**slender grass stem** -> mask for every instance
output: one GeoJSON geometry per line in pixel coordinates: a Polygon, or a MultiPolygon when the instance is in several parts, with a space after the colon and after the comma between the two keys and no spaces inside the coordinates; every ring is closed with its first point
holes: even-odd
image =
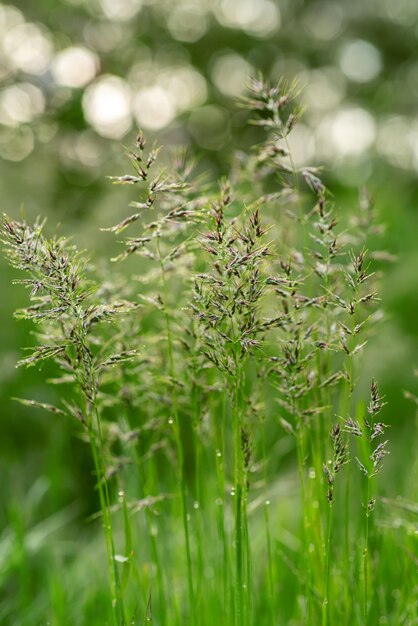
{"type": "Polygon", "coordinates": [[[328,511],[327,530],[326,548],[325,555],[325,574],[323,598],[322,609],[322,626],[328,626],[331,624],[330,615],[330,601],[331,597],[330,588],[330,572],[331,550],[332,527],[333,523],[333,506],[330,502],[328,511]]]}
{"type": "Polygon", "coordinates": [[[253,584],[253,571],[252,566],[253,564],[249,539],[249,528],[247,511],[245,504],[243,517],[244,523],[244,542],[245,548],[246,570],[245,597],[244,595],[245,604],[244,605],[247,618],[245,622],[249,626],[253,626],[254,620],[253,584]]]}
{"type": "MultiPolygon", "coordinates": [[[[217,512],[218,532],[222,545],[222,565],[223,599],[223,608],[222,615],[226,618],[227,624],[230,617],[231,611],[231,599],[229,580],[229,559],[228,540],[225,525],[225,456],[226,434],[225,430],[226,414],[226,392],[224,387],[222,392],[220,417],[216,422],[216,436],[215,459],[217,479],[218,496],[217,503],[217,512]]],[[[215,413],[218,413],[215,408],[215,413]]]]}
{"type": "Polygon", "coordinates": [[[77,336],[84,354],[83,358],[79,359],[83,380],[78,381],[81,393],[84,397],[86,420],[96,475],[102,514],[108,561],[108,567],[110,576],[113,617],[116,626],[125,625],[126,619],[124,603],[115,556],[114,534],[111,516],[111,508],[109,490],[106,474],[106,463],[104,455],[104,439],[102,429],[101,417],[97,403],[98,384],[94,369],[90,350],[86,343],[83,328],[77,308],[73,303],[74,317],[78,320],[77,329],[77,336]]]}
{"type": "Polygon", "coordinates": [[[363,564],[364,587],[363,606],[363,618],[364,626],[368,626],[368,614],[369,592],[369,578],[368,574],[369,548],[369,517],[370,517],[368,508],[370,499],[370,479],[371,478],[367,477],[366,497],[366,501],[365,505],[366,509],[365,530],[364,541],[363,564]]]}
{"type": "Polygon", "coordinates": [[[244,608],[244,518],[245,497],[243,483],[243,470],[242,449],[241,434],[242,436],[241,395],[241,372],[238,359],[235,359],[236,367],[234,382],[234,405],[233,414],[234,448],[234,483],[235,505],[235,575],[236,579],[235,584],[235,626],[241,626],[246,623],[246,616],[244,608]]]}
{"type": "Polygon", "coordinates": [[[347,626],[351,623],[351,599],[350,601],[352,573],[351,570],[350,545],[350,480],[351,475],[350,472],[350,464],[347,464],[345,472],[345,501],[344,508],[345,506],[344,527],[344,556],[346,576],[344,587],[345,600],[346,620],[347,626]]]}
{"type": "Polygon", "coordinates": [[[185,541],[187,569],[187,581],[191,626],[195,625],[195,600],[193,584],[193,576],[189,524],[187,509],[187,497],[183,442],[180,427],[177,393],[174,382],[175,374],[173,350],[173,344],[170,319],[168,308],[168,291],[165,266],[161,253],[159,235],[157,238],[157,248],[161,272],[164,297],[164,309],[167,338],[167,348],[170,374],[172,386],[172,402],[175,437],[177,452],[179,477],[183,526],[185,541]]]}
{"type": "MultiPolygon", "coordinates": [[[[345,593],[346,621],[347,626],[351,625],[352,605],[350,597],[351,592],[352,570],[350,555],[351,550],[350,541],[350,522],[351,518],[350,509],[350,482],[351,478],[350,467],[347,463],[345,477],[345,501],[344,530],[344,554],[346,577],[344,593],[345,593]]],[[[349,349],[350,353],[348,357],[347,405],[346,410],[348,416],[351,416],[353,397],[355,371],[354,366],[353,352],[355,343],[354,334],[355,336],[355,327],[357,322],[355,311],[352,319],[351,334],[351,340],[349,349]]]]}
{"type": "Polygon", "coordinates": [[[364,586],[363,601],[363,618],[364,626],[368,626],[369,592],[369,547],[370,525],[370,516],[374,506],[371,502],[371,482],[373,478],[373,466],[371,452],[372,454],[372,441],[375,417],[380,408],[377,408],[374,403],[379,404],[381,399],[378,396],[377,387],[375,387],[376,395],[376,399],[373,398],[373,382],[372,384],[372,396],[371,405],[368,409],[370,413],[368,425],[366,423],[366,448],[367,452],[366,467],[366,500],[364,504],[365,516],[364,541],[363,562],[363,582],[364,586]]]}
{"type": "Polygon", "coordinates": [[[197,418],[195,427],[196,431],[194,438],[195,457],[196,493],[196,501],[194,505],[194,513],[196,520],[195,527],[196,535],[197,557],[197,570],[195,590],[195,594],[196,602],[198,607],[202,607],[202,580],[204,569],[203,529],[201,509],[204,505],[204,491],[201,485],[201,481],[203,462],[202,438],[199,432],[198,417],[198,404],[195,408],[195,415],[197,418]]]}
{"type": "MultiPolygon", "coordinates": [[[[303,440],[301,429],[301,422],[296,427],[296,442],[298,466],[298,470],[301,488],[302,511],[303,517],[302,531],[303,545],[303,551],[307,561],[307,570],[305,578],[305,589],[307,605],[307,626],[311,626],[313,617],[312,578],[312,573],[311,558],[309,550],[310,537],[310,525],[308,509],[308,505],[305,482],[304,459],[303,440]]],[[[296,407],[292,408],[295,412],[296,407]]]]}
{"type": "MultiPolygon", "coordinates": [[[[115,626],[119,626],[125,624],[123,598],[120,587],[119,575],[116,567],[114,539],[110,508],[110,502],[104,462],[102,451],[101,438],[99,434],[99,447],[96,442],[96,435],[92,421],[92,416],[90,416],[87,421],[90,442],[96,475],[104,529],[106,547],[107,551],[108,565],[111,583],[111,594],[113,618],[115,626]]],[[[96,413],[97,427],[100,423],[100,419],[97,411],[96,413]]]]}
{"type": "MultiPolygon", "coordinates": [[[[267,497],[264,504],[264,520],[266,536],[267,558],[268,585],[269,595],[270,617],[272,625],[274,622],[275,607],[274,584],[274,571],[271,538],[270,522],[269,517],[269,508],[270,502],[267,497]]],[[[267,456],[266,443],[265,424],[263,418],[262,423],[262,450],[263,466],[264,480],[266,492],[266,496],[268,496],[267,490],[268,486],[268,477],[267,456]]]]}
{"type": "MultiPolygon", "coordinates": [[[[160,605],[161,621],[164,625],[167,621],[167,617],[169,610],[168,594],[167,592],[164,573],[166,569],[163,565],[160,550],[162,554],[164,550],[159,548],[157,534],[154,529],[153,519],[152,514],[148,507],[146,509],[146,515],[147,527],[150,540],[151,554],[156,567],[156,572],[160,605]]],[[[144,479],[144,485],[146,488],[148,493],[152,493],[152,489],[154,486],[154,492],[158,494],[158,488],[156,476],[156,470],[155,463],[152,462],[147,480],[144,479]]]]}
{"type": "MultiPolygon", "coordinates": [[[[159,608],[162,622],[166,623],[167,602],[163,577],[163,572],[156,538],[153,526],[152,514],[148,506],[144,508],[145,520],[147,532],[147,536],[149,540],[151,556],[153,562],[155,566],[159,600],[159,608]]],[[[150,472],[151,476],[147,477],[145,472],[144,463],[140,456],[140,452],[138,448],[138,441],[133,446],[133,453],[135,464],[137,469],[138,483],[138,494],[140,498],[144,498],[149,493],[153,493],[152,487],[153,479],[152,472],[150,472]]],[[[129,425],[133,431],[136,426],[134,419],[134,414],[133,407],[128,403],[126,412],[129,425]]],[[[151,458],[150,463],[154,462],[151,458]]]]}

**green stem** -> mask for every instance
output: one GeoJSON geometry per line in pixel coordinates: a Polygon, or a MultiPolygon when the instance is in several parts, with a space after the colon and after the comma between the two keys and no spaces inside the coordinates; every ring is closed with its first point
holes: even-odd
{"type": "Polygon", "coordinates": [[[345,605],[347,613],[346,614],[346,622],[347,626],[351,623],[351,605],[352,603],[350,597],[351,590],[350,586],[352,577],[351,576],[350,547],[350,521],[349,517],[350,513],[350,464],[347,462],[346,469],[345,502],[345,526],[344,531],[345,553],[345,568],[346,572],[345,587],[345,605]]]}
{"type": "MultiPolygon", "coordinates": [[[[216,458],[216,465],[218,492],[219,499],[217,508],[218,530],[223,549],[223,568],[222,572],[223,584],[223,607],[222,618],[229,624],[228,620],[231,610],[231,600],[229,588],[229,561],[228,544],[225,526],[225,432],[226,410],[226,393],[224,388],[222,393],[221,406],[221,416],[217,421],[216,436],[217,444],[215,452],[216,458]]],[[[215,411],[216,415],[219,412],[215,411]]]]}
{"type": "Polygon", "coordinates": [[[114,536],[111,517],[109,493],[103,451],[103,441],[101,429],[101,420],[96,406],[94,410],[95,415],[98,435],[98,446],[96,440],[96,435],[93,424],[92,415],[88,416],[87,423],[90,443],[97,480],[103,523],[107,553],[109,574],[110,574],[113,619],[115,626],[125,625],[123,597],[121,591],[119,577],[116,565],[115,556],[114,536]]]}
{"type": "MultiPolygon", "coordinates": [[[[271,537],[269,515],[269,508],[270,502],[268,497],[265,502],[264,511],[264,516],[266,536],[268,571],[268,580],[269,600],[271,624],[274,624],[275,605],[274,588],[274,580],[273,561],[272,554],[271,537]]],[[[268,481],[267,462],[266,441],[264,419],[262,422],[262,448],[264,472],[264,482],[267,490],[268,481]]]]}
{"type": "Polygon", "coordinates": [[[252,589],[252,561],[250,549],[249,536],[248,517],[246,507],[246,502],[245,500],[243,515],[244,537],[244,547],[246,563],[246,578],[244,600],[245,615],[246,615],[245,623],[251,626],[253,626],[254,611],[252,589]]]}
{"type": "Polygon", "coordinates": [[[363,618],[364,626],[368,626],[368,608],[369,592],[368,569],[369,535],[370,531],[369,524],[369,519],[371,512],[369,509],[371,482],[372,478],[371,474],[372,470],[370,458],[371,454],[372,443],[371,438],[373,430],[374,420],[374,416],[372,413],[370,420],[370,428],[367,429],[367,460],[366,493],[365,512],[366,516],[365,523],[365,546],[363,554],[364,593],[363,610],[363,618]]]}
{"type": "Polygon", "coordinates": [[[235,571],[236,575],[235,586],[235,626],[243,626],[246,616],[244,610],[244,602],[243,587],[244,583],[243,574],[243,562],[244,558],[243,541],[243,506],[244,502],[243,483],[243,467],[241,438],[242,428],[242,419],[240,407],[241,385],[241,373],[238,367],[238,359],[235,360],[237,371],[235,372],[234,407],[233,425],[234,435],[234,480],[235,504],[235,571]]]}
{"type": "Polygon", "coordinates": [[[178,408],[177,394],[174,382],[174,374],[175,374],[171,326],[167,303],[168,303],[168,292],[165,268],[161,253],[159,236],[157,236],[157,248],[161,272],[164,297],[164,308],[167,337],[167,346],[169,366],[172,388],[172,400],[174,424],[174,429],[177,452],[179,476],[179,480],[181,488],[181,497],[182,517],[185,540],[187,568],[188,596],[189,600],[190,620],[191,626],[195,625],[195,603],[193,585],[193,576],[191,554],[189,526],[187,508],[186,482],[184,460],[184,451],[180,428],[180,422],[178,408]]]}
{"type": "Polygon", "coordinates": [[[365,537],[365,546],[363,554],[363,562],[364,584],[363,618],[364,626],[367,626],[368,622],[368,561],[369,539],[369,515],[368,506],[370,498],[370,479],[371,478],[367,477],[366,500],[366,504],[365,537]]]}
{"type": "MultiPolygon", "coordinates": [[[[150,543],[151,556],[155,565],[159,599],[159,605],[162,623],[166,623],[166,616],[167,604],[162,572],[161,562],[159,555],[155,533],[153,531],[153,523],[152,514],[149,507],[145,507],[145,518],[147,533],[150,543]]],[[[133,450],[136,467],[137,468],[139,497],[144,498],[150,493],[158,493],[158,491],[152,489],[151,480],[147,480],[145,470],[144,463],[141,459],[140,452],[137,441],[133,446],[133,450]]],[[[137,425],[134,420],[135,416],[132,405],[128,402],[126,411],[128,422],[132,431],[137,425]]],[[[153,462],[151,458],[150,462],[153,462]]]]}
{"type": "MultiPolygon", "coordinates": [[[[312,574],[311,559],[309,551],[309,533],[310,525],[304,473],[304,457],[302,433],[301,430],[302,426],[300,420],[296,427],[296,442],[298,465],[298,470],[301,487],[301,492],[303,519],[303,546],[304,554],[307,560],[307,570],[305,580],[305,590],[307,602],[307,626],[312,626],[312,574]]],[[[296,415],[296,407],[293,405],[293,415],[296,415]]]]}
{"type": "Polygon", "coordinates": [[[331,502],[328,511],[327,537],[326,544],[325,567],[325,575],[323,599],[322,610],[322,626],[329,626],[330,622],[330,566],[331,544],[333,517],[333,506],[331,502]]]}
{"type": "MultiPolygon", "coordinates": [[[[346,468],[345,503],[344,537],[345,549],[345,563],[346,575],[345,594],[346,622],[347,626],[351,624],[352,604],[350,596],[351,592],[351,586],[352,576],[350,556],[350,521],[351,517],[350,510],[350,463],[347,463],[346,468]]],[[[347,415],[351,416],[354,385],[354,362],[352,352],[354,350],[355,342],[354,330],[356,325],[357,318],[355,312],[352,318],[351,331],[352,331],[349,349],[350,353],[348,357],[348,369],[349,379],[347,387],[347,415]]]]}
{"type": "Polygon", "coordinates": [[[204,491],[201,486],[201,469],[203,466],[202,455],[203,453],[198,421],[200,417],[199,407],[199,403],[196,401],[194,409],[195,425],[194,442],[196,465],[195,469],[196,481],[196,506],[193,511],[196,517],[196,522],[195,526],[196,530],[197,562],[196,591],[196,598],[197,606],[201,606],[202,596],[202,574],[204,570],[204,554],[202,536],[202,516],[201,511],[203,504],[204,491]]]}
{"type": "Polygon", "coordinates": [[[100,413],[98,409],[97,398],[99,387],[95,366],[89,345],[83,318],[73,294],[70,306],[76,323],[73,330],[74,345],[68,356],[74,372],[74,378],[85,406],[86,423],[96,476],[104,530],[111,589],[111,601],[114,626],[123,626],[127,625],[122,591],[115,558],[114,535],[111,516],[111,509],[109,491],[106,475],[106,463],[104,453],[104,440],[100,413]]]}

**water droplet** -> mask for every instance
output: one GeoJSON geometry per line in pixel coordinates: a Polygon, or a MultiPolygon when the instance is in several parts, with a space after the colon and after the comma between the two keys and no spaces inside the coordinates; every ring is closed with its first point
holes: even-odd
{"type": "Polygon", "coordinates": [[[168,422],[171,426],[174,422],[175,421],[171,418],[170,419],[169,417],[168,422]]]}
{"type": "Polygon", "coordinates": [[[270,505],[270,500],[267,499],[265,502],[265,505],[268,505],[266,506],[270,505]]]}
{"type": "Polygon", "coordinates": [[[129,559],[130,558],[123,555],[116,554],[114,557],[114,560],[120,563],[126,563],[129,559]]]}
{"type": "Polygon", "coordinates": [[[195,510],[199,509],[199,502],[195,501],[193,505],[194,509],[197,509],[195,510]]]}
{"type": "Polygon", "coordinates": [[[233,487],[230,492],[231,497],[232,496],[235,496],[235,490],[233,487]]]}
{"type": "Polygon", "coordinates": [[[221,457],[222,455],[221,451],[219,450],[217,450],[216,455],[217,457],[221,457]]]}
{"type": "Polygon", "coordinates": [[[319,503],[318,501],[314,501],[312,505],[314,507],[312,508],[318,509],[319,507],[319,503]]]}
{"type": "Polygon", "coordinates": [[[222,506],[223,504],[223,499],[221,498],[217,498],[215,501],[216,506],[222,506]]]}
{"type": "Polygon", "coordinates": [[[309,478],[311,479],[315,479],[316,477],[316,473],[314,468],[310,468],[309,473],[309,478]]]}

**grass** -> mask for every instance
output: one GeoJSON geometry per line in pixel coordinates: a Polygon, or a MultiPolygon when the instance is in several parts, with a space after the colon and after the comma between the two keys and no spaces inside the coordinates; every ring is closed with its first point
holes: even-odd
{"type": "MultiPolygon", "coordinates": [[[[388,447],[380,414],[386,404],[374,379],[366,382],[360,378],[362,354],[381,317],[378,283],[385,256],[368,250],[380,231],[372,201],[365,190],[348,223],[340,223],[332,196],[315,168],[298,169],[290,153],[288,139],[301,114],[297,86],[253,80],[242,104],[265,136],[252,152],[233,161],[230,175],[216,184],[195,174],[184,155],[175,156],[170,169],[161,167],[158,147],[149,148],[141,132],[129,154],[134,173],[112,177],[115,183],[132,185],[136,195],[131,204],[135,212],[105,231],[119,235],[129,229],[134,235],[122,239],[123,250],[103,271],[64,238],[46,236],[44,224],[4,218],[2,235],[7,259],[24,278],[17,280],[30,290],[31,304],[16,315],[34,323],[39,344],[18,364],[29,367],[52,363],[55,404],[23,398],[20,402],[50,414],[55,421],[72,418],[75,432],[88,446],[99,511],[93,513],[64,558],[67,564],[60,577],[63,560],[41,540],[50,561],[41,571],[47,591],[35,585],[36,555],[29,547],[36,529],[25,526],[20,505],[9,508],[9,531],[2,537],[0,554],[13,555],[14,567],[2,569],[8,586],[19,588],[18,597],[3,603],[2,621],[6,624],[107,624],[115,626],[151,623],[162,626],[223,624],[227,626],[373,624],[413,625],[416,621],[416,566],[410,529],[396,532],[379,497],[388,447]],[[104,541],[100,541],[95,528],[100,522],[104,541]],[[396,556],[394,571],[387,565],[396,556]]],[[[75,524],[69,511],[56,518],[69,529],[75,524]]]]}

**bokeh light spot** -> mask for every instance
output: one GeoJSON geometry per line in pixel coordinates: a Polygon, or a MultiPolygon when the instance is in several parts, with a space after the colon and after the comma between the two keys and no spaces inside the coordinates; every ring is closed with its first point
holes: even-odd
{"type": "MultiPolygon", "coordinates": [[[[302,167],[308,165],[311,159],[313,159],[315,154],[315,141],[311,130],[304,124],[298,123],[288,137],[288,141],[294,164],[298,167],[302,167]]],[[[289,161],[290,168],[292,165],[289,161]]]]}
{"type": "Polygon", "coordinates": [[[95,168],[100,164],[102,157],[102,153],[100,143],[101,140],[91,131],[85,131],[80,133],[69,133],[63,137],[60,143],[60,155],[61,159],[64,164],[73,168],[95,168]]]}
{"type": "Polygon", "coordinates": [[[32,130],[26,125],[22,125],[14,128],[4,128],[0,129],[0,157],[8,161],[17,162],[24,160],[34,150],[34,136],[32,130]]]}
{"type": "Polygon", "coordinates": [[[152,130],[158,130],[167,126],[178,114],[204,103],[207,98],[207,91],[206,82],[202,75],[190,65],[175,65],[171,67],[159,68],[148,59],[143,63],[137,64],[130,75],[129,82],[137,87],[133,105],[135,117],[139,125],[152,130]]]}
{"type": "Polygon", "coordinates": [[[4,36],[2,46],[10,64],[15,68],[31,74],[42,74],[47,68],[50,62],[53,52],[52,44],[48,35],[45,29],[31,23],[20,23],[9,30],[4,36]]]}
{"type": "Polygon", "coordinates": [[[378,76],[382,69],[382,60],[380,52],[375,46],[368,42],[363,40],[355,40],[346,43],[342,46],[339,56],[339,64],[343,72],[350,80],[361,83],[369,82],[378,76]]]}
{"type": "Polygon", "coordinates": [[[406,27],[416,25],[417,21],[417,6],[415,0],[385,0],[384,5],[384,10],[390,20],[406,27]]]}
{"type": "Polygon", "coordinates": [[[299,80],[304,87],[303,92],[303,99],[306,104],[308,114],[319,111],[323,111],[335,109],[342,101],[346,92],[346,80],[336,68],[326,68],[304,72],[299,76],[299,80]]]}
{"type": "Polygon", "coordinates": [[[120,78],[112,75],[104,75],[87,87],[83,97],[83,107],[85,118],[100,135],[110,138],[121,138],[130,128],[132,123],[131,106],[131,95],[127,83],[120,78]]]}
{"type": "Polygon", "coordinates": [[[109,19],[114,19],[122,21],[127,21],[137,15],[142,7],[142,0],[100,0],[100,5],[104,15],[109,19]]]}
{"type": "Polygon", "coordinates": [[[213,82],[220,92],[229,97],[235,97],[240,95],[244,92],[249,79],[253,72],[253,67],[240,55],[231,52],[223,54],[214,60],[211,73],[213,82]]]}
{"type": "Polygon", "coordinates": [[[221,0],[220,4],[216,7],[215,12],[216,17],[221,24],[227,27],[232,28],[241,29],[255,36],[265,37],[272,34],[280,27],[281,21],[281,16],[278,6],[270,0],[238,0],[221,0]]]}
{"type": "MultiPolygon", "coordinates": [[[[411,125],[409,120],[401,116],[396,115],[383,118],[380,122],[376,140],[376,147],[380,155],[393,165],[399,167],[406,169],[410,167],[412,158],[411,151],[414,152],[414,135],[411,131],[411,125]]],[[[415,137],[416,146],[418,147],[417,137],[415,137]]]]}
{"type": "Polygon", "coordinates": [[[137,121],[140,126],[151,130],[158,130],[168,125],[175,116],[176,111],[173,100],[168,91],[160,85],[153,85],[139,90],[136,95],[134,101],[134,114],[137,121]]]}
{"type": "Polygon", "coordinates": [[[2,36],[11,28],[15,26],[24,22],[24,17],[21,11],[14,6],[8,5],[0,5],[0,32],[2,36]]]}
{"type": "Polygon", "coordinates": [[[115,50],[125,39],[127,26],[125,24],[118,22],[111,22],[105,19],[87,22],[83,30],[84,40],[89,47],[102,53],[108,53],[115,50]]]}
{"type": "Polygon", "coordinates": [[[99,62],[97,56],[93,52],[82,46],[75,46],[64,49],[57,54],[53,61],[51,69],[54,80],[60,85],[77,88],[78,87],[83,87],[90,82],[95,76],[98,69],[99,62]]]}
{"type": "Polygon", "coordinates": [[[206,81],[200,73],[191,66],[181,66],[176,68],[169,68],[162,74],[161,81],[161,85],[165,85],[174,102],[177,112],[181,112],[202,104],[206,101],[207,93],[206,81]]]}
{"type": "Polygon", "coordinates": [[[192,43],[201,39],[208,29],[208,22],[207,13],[200,8],[197,4],[183,6],[181,5],[176,7],[170,12],[167,23],[168,28],[175,40],[192,43]]]}
{"type": "Polygon", "coordinates": [[[329,41],[336,38],[342,31],[344,20],[344,14],[342,9],[337,2],[323,1],[320,1],[309,4],[303,16],[303,24],[306,31],[313,37],[321,41],[329,41]]]}
{"type": "Polygon", "coordinates": [[[19,83],[6,88],[0,93],[0,122],[6,125],[12,126],[17,124],[30,122],[44,111],[45,106],[45,102],[43,94],[41,90],[30,83],[19,83]]]}
{"type": "Polygon", "coordinates": [[[376,134],[375,123],[371,114],[363,108],[359,107],[338,111],[335,116],[331,128],[331,135],[334,146],[338,154],[342,156],[360,154],[364,152],[373,144],[376,134]]]}

